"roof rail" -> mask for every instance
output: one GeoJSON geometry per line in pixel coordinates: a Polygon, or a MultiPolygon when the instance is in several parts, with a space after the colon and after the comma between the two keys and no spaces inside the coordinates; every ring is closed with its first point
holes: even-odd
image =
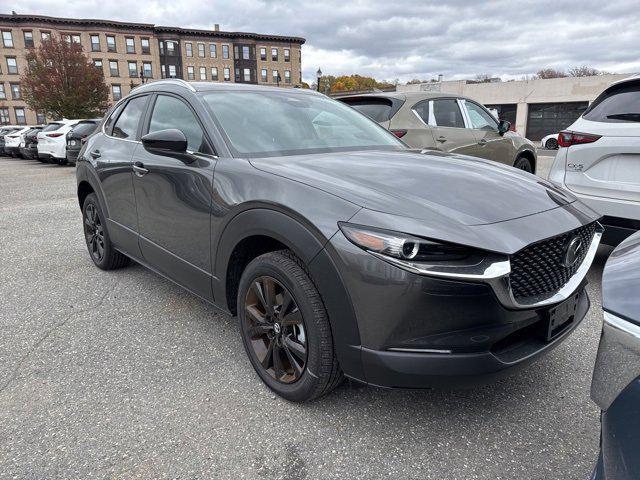
{"type": "Polygon", "coordinates": [[[182,86],[186,88],[187,88],[193,92],[196,92],[196,89],[186,81],[182,79],[176,78],[168,78],[170,79],[166,79],[154,80],[150,82],[147,82],[147,84],[153,83],[154,84],[160,84],[164,83],[181,85],[182,86]]]}

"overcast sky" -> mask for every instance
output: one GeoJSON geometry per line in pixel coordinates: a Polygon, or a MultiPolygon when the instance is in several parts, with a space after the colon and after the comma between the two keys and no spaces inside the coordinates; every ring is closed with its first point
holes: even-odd
{"type": "Polygon", "coordinates": [[[150,1],[110,0],[95,2],[86,0],[22,0],[11,5],[17,12],[85,18],[100,18],[198,28],[212,28],[216,22],[225,30],[302,36],[308,40],[303,48],[303,79],[311,84],[319,66],[326,75],[359,73],[383,80],[422,78],[427,79],[443,74],[446,79],[472,78],[477,74],[490,74],[507,79],[531,74],[544,67],[565,68],[576,65],[586,65],[617,73],[640,72],[640,4],[638,0],[512,1],[451,0],[361,1],[195,0],[150,1]]]}

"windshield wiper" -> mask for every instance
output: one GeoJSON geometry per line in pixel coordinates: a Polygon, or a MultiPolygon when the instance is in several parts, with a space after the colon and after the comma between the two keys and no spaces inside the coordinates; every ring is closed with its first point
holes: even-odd
{"type": "Polygon", "coordinates": [[[607,115],[607,118],[610,119],[625,120],[629,121],[640,122],[640,113],[621,113],[617,114],[607,115]]]}

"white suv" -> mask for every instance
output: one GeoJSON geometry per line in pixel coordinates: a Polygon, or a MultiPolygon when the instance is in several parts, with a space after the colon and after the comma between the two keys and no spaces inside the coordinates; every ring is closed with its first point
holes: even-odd
{"type": "Polygon", "coordinates": [[[585,203],[604,216],[605,233],[602,242],[611,245],[616,245],[633,232],[640,229],[640,76],[636,76],[614,83],[598,96],[579,119],[566,130],[558,134],[559,149],[549,175],[550,181],[570,191],[585,203]]]}
{"type": "Polygon", "coordinates": [[[52,122],[45,126],[42,131],[37,134],[37,144],[38,158],[43,161],[49,161],[52,163],[66,163],[66,134],[81,120],[70,120],[64,119],[64,120],[52,122]]]}

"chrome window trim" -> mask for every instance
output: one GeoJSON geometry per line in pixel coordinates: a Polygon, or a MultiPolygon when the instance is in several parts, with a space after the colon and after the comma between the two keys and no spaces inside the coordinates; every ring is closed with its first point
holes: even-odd
{"type": "Polygon", "coordinates": [[[640,375],[640,326],[617,316],[605,310],[601,337],[598,349],[591,387],[591,397],[602,410],[607,410],[623,390],[640,375]]]}

